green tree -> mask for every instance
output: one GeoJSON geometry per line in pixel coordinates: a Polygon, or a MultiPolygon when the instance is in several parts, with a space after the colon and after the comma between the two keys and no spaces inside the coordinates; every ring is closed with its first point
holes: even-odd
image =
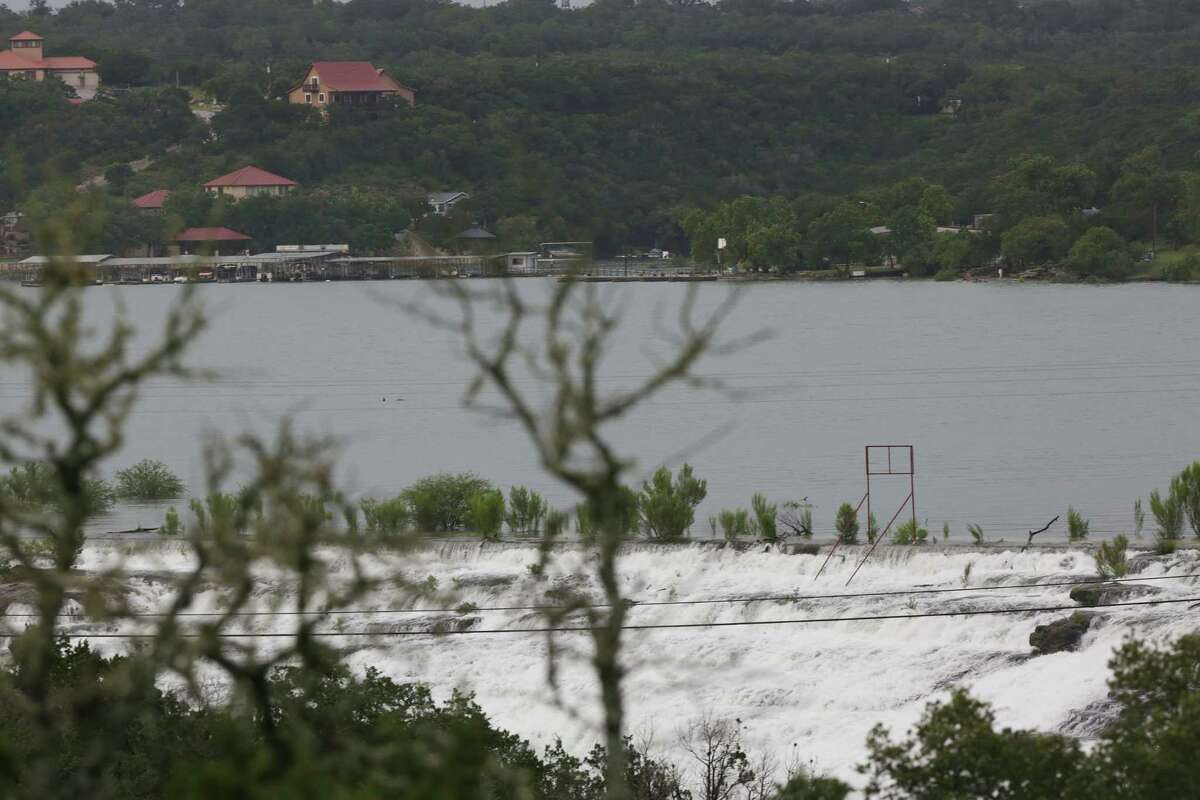
{"type": "Polygon", "coordinates": [[[1001,238],[1001,252],[1006,261],[1016,267],[1036,266],[1059,260],[1067,254],[1070,243],[1070,230],[1063,220],[1056,216],[1026,218],[1004,233],[1001,238]]]}
{"type": "Polygon", "coordinates": [[[859,526],[856,510],[848,503],[843,503],[838,509],[835,520],[835,528],[838,534],[839,541],[846,544],[856,544],[858,540],[859,526]]]}
{"type": "Polygon", "coordinates": [[[659,468],[648,481],[643,482],[638,504],[642,531],[650,539],[662,541],[676,541],[684,538],[694,521],[694,510],[707,494],[707,482],[695,477],[691,465],[684,463],[674,479],[669,468],[665,466],[659,468]]]}
{"type": "Polygon", "coordinates": [[[1084,233],[1071,248],[1068,260],[1069,266],[1076,272],[1082,275],[1109,278],[1120,278],[1125,276],[1131,271],[1133,264],[1128,245],[1115,231],[1106,227],[1093,227],[1084,233]]]}

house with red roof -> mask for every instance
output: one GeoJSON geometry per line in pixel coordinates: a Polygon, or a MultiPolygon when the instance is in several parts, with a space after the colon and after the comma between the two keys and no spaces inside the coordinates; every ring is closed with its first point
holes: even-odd
{"type": "Polygon", "coordinates": [[[326,113],[328,108],[335,105],[375,105],[391,100],[398,100],[412,106],[415,102],[415,91],[392,78],[382,69],[378,69],[369,62],[312,62],[303,80],[288,90],[289,103],[310,105],[326,113]]]}
{"type": "Polygon", "coordinates": [[[38,81],[43,81],[50,77],[58,79],[72,87],[80,98],[90,99],[99,87],[100,81],[96,63],[87,58],[76,56],[64,56],[46,57],[44,53],[44,38],[30,31],[24,31],[9,38],[10,49],[0,52],[0,76],[21,78],[38,81]]]}
{"type": "Polygon", "coordinates": [[[173,239],[179,244],[181,252],[186,255],[198,253],[209,255],[225,255],[234,254],[246,250],[248,242],[252,241],[252,237],[226,227],[196,227],[187,229],[173,239]]]}
{"type": "Polygon", "coordinates": [[[162,214],[164,209],[165,203],[170,194],[169,190],[159,189],[135,198],[132,202],[135,207],[146,214],[162,214]]]}
{"type": "Polygon", "coordinates": [[[237,200],[247,197],[264,195],[271,196],[281,196],[295,189],[299,184],[292,180],[272,173],[252,165],[247,165],[235,171],[212,180],[204,184],[205,190],[211,194],[237,200]]]}

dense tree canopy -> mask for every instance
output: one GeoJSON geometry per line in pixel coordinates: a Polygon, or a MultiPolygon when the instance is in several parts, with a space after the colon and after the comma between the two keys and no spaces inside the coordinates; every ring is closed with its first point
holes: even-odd
{"type": "Polygon", "coordinates": [[[997,238],[1026,218],[1062,217],[1070,232],[1067,248],[1090,226],[1075,219],[1081,209],[1099,207],[1103,223],[1127,240],[1192,241],[1200,230],[1190,177],[1200,145],[1200,8],[1170,0],[1047,2],[932,0],[920,12],[892,0],[723,0],[714,4],[661,0],[637,3],[605,0],[568,12],[545,0],[513,0],[480,10],[440,0],[351,0],[347,3],[267,0],[79,0],[56,12],[0,13],[0,32],[35,27],[53,53],[90,55],[118,93],[78,107],[67,106],[61,86],[0,86],[0,136],[7,156],[0,172],[0,207],[21,203],[49,179],[79,181],[145,155],[154,162],[119,186],[123,197],[158,188],[185,189],[248,162],[285,174],[311,189],[386,191],[409,207],[427,191],[470,191],[477,221],[532,220],[535,235],[593,238],[600,254],[651,245],[712,255],[707,241],[688,241],[684,212],[752,196],[807,206],[761,229],[732,233],[749,263],[780,266],[892,255],[928,270],[956,260],[930,229],[991,212],[997,238]],[[333,114],[328,121],[278,99],[315,59],[369,59],[417,90],[417,106],[333,114]],[[187,96],[176,84],[225,104],[209,126],[187,113],[187,96]],[[897,231],[879,249],[845,226],[858,215],[897,231]]]}

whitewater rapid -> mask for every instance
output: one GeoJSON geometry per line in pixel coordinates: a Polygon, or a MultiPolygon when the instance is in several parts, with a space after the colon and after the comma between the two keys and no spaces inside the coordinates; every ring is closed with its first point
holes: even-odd
{"type": "MultiPolygon", "coordinates": [[[[1162,642],[1198,628],[1194,603],[1099,610],[1078,651],[1032,657],[1028,639],[1035,626],[1063,618],[1069,611],[808,624],[628,631],[626,637],[628,727],[637,737],[652,737],[654,750],[685,764],[676,731],[705,712],[741,720],[751,749],[859,784],[867,733],[878,722],[899,735],[915,724],[926,704],[960,684],[994,706],[999,724],[1092,738],[1105,721],[1109,656],[1130,634],[1162,642]]],[[[768,594],[817,594],[992,586],[1096,578],[1095,558],[1083,548],[979,549],[960,547],[880,547],[847,589],[845,583],[863,549],[845,547],[816,582],[814,577],[826,555],[791,555],[763,545],[741,550],[720,547],[631,545],[620,561],[625,595],[636,600],[700,600],[768,594]]],[[[427,683],[443,698],[455,690],[472,693],[494,722],[542,747],[560,736],[568,749],[582,755],[597,741],[595,686],[586,660],[587,634],[559,634],[566,651],[556,696],[546,685],[547,642],[542,633],[425,637],[338,638],[353,669],[377,668],[398,681],[427,683]]],[[[584,549],[558,550],[543,580],[530,573],[538,554],[531,545],[433,542],[412,551],[380,558],[371,565],[378,574],[402,573],[414,581],[433,576],[440,590],[454,590],[458,600],[482,607],[526,605],[562,581],[599,593],[586,577],[590,558],[584,549]]],[[[921,595],[633,607],[630,624],[733,622],[1071,605],[1068,586],[921,595]]],[[[123,559],[127,569],[151,576],[187,567],[181,545],[92,543],[85,549],[82,567],[99,569],[123,559]]],[[[1200,572],[1200,558],[1190,549],[1168,557],[1134,557],[1135,579],[1200,572]]],[[[406,630],[429,622],[429,615],[347,615],[338,630],[406,630]]],[[[543,619],[528,610],[467,613],[474,629],[540,627],[543,619]]],[[[165,581],[131,580],[131,603],[151,612],[167,604],[165,581]]],[[[1200,596],[1200,582],[1190,579],[1151,581],[1158,593],[1151,599],[1200,596]]],[[[410,600],[381,590],[360,607],[397,608],[410,600]]],[[[263,589],[262,604],[279,599],[263,589]]],[[[201,593],[199,608],[215,600],[201,593]]],[[[121,647],[104,639],[100,648],[121,647]]]]}

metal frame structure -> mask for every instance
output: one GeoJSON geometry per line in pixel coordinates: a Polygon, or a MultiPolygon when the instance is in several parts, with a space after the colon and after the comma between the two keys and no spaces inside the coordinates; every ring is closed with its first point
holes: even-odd
{"type": "MultiPolygon", "coordinates": [[[[915,450],[913,445],[909,444],[902,445],[890,444],[888,445],[865,445],[864,450],[864,469],[866,484],[866,492],[855,508],[855,515],[865,504],[867,513],[867,524],[869,529],[871,517],[871,477],[909,477],[910,493],[902,502],[885,527],[877,536],[848,579],[846,585],[850,583],[888,532],[906,506],[910,507],[912,523],[916,530],[915,489],[915,450]],[[883,451],[886,455],[886,468],[877,470],[872,468],[872,452],[883,451]],[[893,458],[893,451],[899,451],[902,456],[907,455],[907,466],[902,458],[898,465],[893,458]]],[[[814,581],[821,575],[841,543],[840,536],[834,544],[822,565],[814,577],[814,581]]]]}

